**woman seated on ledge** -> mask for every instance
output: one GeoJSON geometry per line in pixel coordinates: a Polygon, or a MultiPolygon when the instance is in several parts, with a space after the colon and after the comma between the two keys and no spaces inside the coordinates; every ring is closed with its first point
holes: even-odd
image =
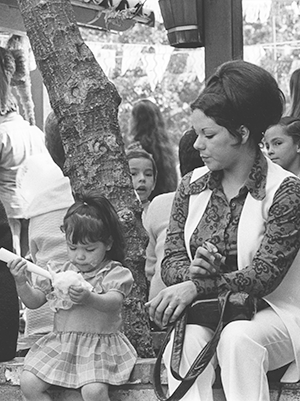
{"type": "MultiPolygon", "coordinates": [[[[214,382],[216,363],[220,365],[222,383],[227,401],[269,401],[267,371],[292,363],[282,379],[295,382],[299,380],[300,344],[300,257],[299,253],[300,235],[300,182],[297,177],[264,157],[259,147],[263,132],[271,125],[279,121],[282,113],[284,97],[273,77],[261,67],[242,61],[232,61],[221,65],[208,81],[205,88],[192,105],[192,124],[198,136],[194,145],[206,165],[183,177],[175,196],[165,246],[165,257],[162,263],[162,277],[167,287],[148,303],[150,316],[158,325],[164,326],[178,318],[184,308],[197,298],[203,299],[214,297],[224,290],[243,291],[261,299],[261,308],[250,321],[241,320],[230,323],[223,330],[216,354],[208,366],[184,396],[181,401],[213,401],[212,386],[214,382]],[[202,246],[205,241],[212,242],[217,258],[202,246]]],[[[189,324],[186,331],[180,374],[185,374],[200,351],[213,334],[209,328],[189,324]]],[[[179,384],[169,371],[172,338],[164,354],[165,363],[167,367],[169,389],[171,394],[179,384]]]]}

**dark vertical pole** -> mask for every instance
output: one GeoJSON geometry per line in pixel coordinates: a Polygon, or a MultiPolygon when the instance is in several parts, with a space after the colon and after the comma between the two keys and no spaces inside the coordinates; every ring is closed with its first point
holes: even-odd
{"type": "Polygon", "coordinates": [[[207,79],[212,74],[219,65],[226,61],[243,58],[243,29],[242,6],[242,0],[204,0],[204,29],[205,51],[205,74],[207,79]]]}

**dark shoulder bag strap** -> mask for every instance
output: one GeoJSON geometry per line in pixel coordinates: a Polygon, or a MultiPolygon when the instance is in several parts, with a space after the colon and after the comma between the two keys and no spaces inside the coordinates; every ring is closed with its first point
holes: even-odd
{"type": "Polygon", "coordinates": [[[179,375],[179,368],[185,331],[186,318],[186,314],[182,315],[173,325],[169,327],[162,345],[158,354],[154,368],[153,379],[155,394],[160,401],[179,401],[185,394],[193,384],[197,378],[204,370],[215,353],[223,327],[223,318],[227,302],[230,295],[230,290],[224,296],[219,298],[221,307],[219,323],[210,341],[205,346],[198,355],[184,378],[179,375]],[[173,350],[175,350],[175,360],[172,353],[171,362],[171,372],[174,377],[181,382],[173,394],[168,397],[165,396],[161,383],[161,362],[162,356],[170,337],[173,328],[175,329],[174,334],[174,343],[176,342],[175,347],[173,344],[173,350]]]}

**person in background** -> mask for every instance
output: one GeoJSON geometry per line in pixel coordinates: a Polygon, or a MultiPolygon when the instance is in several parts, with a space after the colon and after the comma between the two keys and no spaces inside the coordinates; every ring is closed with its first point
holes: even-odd
{"type": "MultiPolygon", "coordinates": [[[[0,260],[0,362],[12,360],[16,355],[17,342],[19,329],[19,303],[18,296],[14,279],[6,265],[6,263],[0,260]]],[[[11,251],[13,250],[12,245],[12,237],[6,214],[4,207],[0,200],[0,246],[11,251]]]]}
{"type": "MultiPolygon", "coordinates": [[[[205,87],[191,106],[191,123],[198,136],[194,146],[199,152],[205,165],[188,174],[182,179],[174,199],[165,245],[165,256],[162,262],[161,275],[167,287],[148,303],[150,317],[160,328],[176,320],[188,305],[196,299],[216,298],[222,291],[245,292],[257,298],[258,308],[252,320],[238,320],[230,323],[223,328],[216,352],[206,368],[183,397],[181,401],[213,401],[212,387],[215,379],[215,367],[219,363],[223,388],[227,401],[253,401],[270,399],[267,372],[289,365],[281,381],[297,382],[300,378],[300,294],[299,290],[300,274],[299,264],[300,260],[300,182],[298,178],[271,161],[262,154],[260,147],[263,134],[269,126],[278,123],[283,112],[284,96],[273,76],[261,67],[241,60],[223,63],[208,80],[205,87]],[[204,241],[211,242],[210,250],[206,249],[204,241]]],[[[213,335],[211,329],[195,324],[187,324],[179,375],[184,376],[200,352],[213,335]]],[[[169,391],[171,395],[179,384],[170,371],[171,339],[163,356],[168,374],[169,391]]]]}
{"type": "MultiPolygon", "coordinates": [[[[4,205],[13,236],[13,244],[14,252],[22,256],[26,256],[28,249],[27,227],[28,223],[24,217],[23,205],[22,200],[16,186],[16,177],[18,170],[29,156],[36,154],[40,154],[49,155],[45,143],[44,133],[36,126],[32,125],[21,116],[18,112],[17,102],[12,93],[12,86],[21,84],[26,76],[26,61],[23,50],[17,49],[9,50],[0,46],[0,199],[4,205]]],[[[24,104],[25,111],[32,107],[31,102],[29,101],[24,104]]],[[[32,116],[32,112],[28,112],[29,116],[32,116]]],[[[29,121],[33,124],[32,117],[29,121]]],[[[25,89],[29,90],[27,85],[25,89]]],[[[28,95],[24,99],[28,99],[28,95]]]]}
{"type": "Polygon", "coordinates": [[[53,331],[36,342],[25,357],[24,368],[21,378],[21,389],[26,401],[51,401],[47,390],[51,384],[81,390],[83,401],[92,401],[96,400],[109,401],[108,385],[120,385],[127,382],[136,361],[137,356],[134,348],[121,331],[122,321],[121,311],[124,298],[130,293],[133,282],[131,271],[122,265],[125,254],[125,245],[122,227],[115,210],[109,201],[96,190],[81,196],[68,210],[64,218],[62,229],[65,234],[69,260],[59,271],[63,273],[76,272],[75,277],[81,276],[80,283],[71,285],[70,277],[64,285],[66,292],[55,287],[55,275],[53,279],[53,291],[51,280],[42,278],[32,287],[28,281],[26,274],[26,261],[19,259],[7,263],[15,278],[19,295],[24,303],[31,308],[36,308],[48,301],[55,312],[53,331]]]}
{"type": "Polygon", "coordinates": [[[290,98],[291,100],[289,109],[287,113],[290,116],[297,117],[295,118],[300,118],[300,69],[295,69],[297,70],[294,70],[290,78],[289,84],[290,92],[290,98]]]}
{"type": "Polygon", "coordinates": [[[275,163],[289,171],[300,177],[300,119],[291,116],[287,116],[280,119],[279,123],[268,128],[265,133],[263,142],[267,152],[268,157],[275,163]]]}
{"type": "MultiPolygon", "coordinates": [[[[68,209],[74,202],[69,178],[64,176],[62,171],[48,155],[47,159],[44,155],[35,155],[28,158],[19,170],[17,176],[17,184],[24,200],[24,213],[25,217],[29,222],[28,231],[29,253],[30,258],[34,263],[47,270],[47,264],[50,259],[54,265],[53,269],[57,270],[68,261],[67,249],[64,235],[60,228],[63,222],[63,219],[68,209]]],[[[52,330],[54,313],[49,307],[47,303],[36,309],[23,308],[23,316],[25,323],[25,328],[24,335],[19,338],[18,345],[18,356],[24,356],[35,342],[40,338],[52,330]]],[[[37,275],[30,273],[29,277],[32,284],[36,285],[37,275]]]]}
{"type": "MultiPolygon", "coordinates": [[[[149,236],[149,242],[146,249],[146,255],[145,272],[147,279],[149,282],[149,292],[148,299],[150,300],[156,296],[165,286],[161,278],[160,267],[164,252],[164,244],[166,236],[166,231],[169,221],[171,209],[175,194],[175,192],[169,192],[169,193],[158,195],[150,203],[145,219],[144,224],[149,236]]],[[[180,165],[180,172],[182,177],[189,172],[198,167],[203,166],[203,162],[200,157],[199,153],[193,146],[197,138],[196,132],[192,129],[184,133],[179,142],[179,148],[178,153],[180,165]]]]}
{"type": "Polygon", "coordinates": [[[131,111],[130,128],[129,133],[133,141],[140,143],[143,149],[152,155],[155,161],[157,168],[157,180],[156,185],[149,198],[151,200],[157,195],[163,193],[171,192],[176,190],[178,178],[176,170],[176,159],[173,153],[170,139],[165,127],[163,116],[159,108],[155,103],[148,99],[142,99],[135,103],[131,111]]]}
{"type": "Polygon", "coordinates": [[[143,221],[145,217],[150,203],[150,196],[156,186],[157,172],[156,164],[152,155],[147,152],[138,144],[133,144],[128,147],[126,154],[129,166],[130,173],[132,177],[133,187],[138,197],[141,202],[143,210],[142,217],[143,221]]]}

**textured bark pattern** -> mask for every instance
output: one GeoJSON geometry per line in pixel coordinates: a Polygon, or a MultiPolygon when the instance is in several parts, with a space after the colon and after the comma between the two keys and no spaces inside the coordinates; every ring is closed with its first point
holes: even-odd
{"type": "Polygon", "coordinates": [[[115,87],[107,78],[88,47],[82,39],[69,0],[18,0],[19,6],[37,63],[49,95],[51,105],[59,120],[59,126],[66,157],[64,172],[70,178],[74,192],[79,192],[83,189],[99,188],[115,206],[124,225],[128,244],[126,266],[130,268],[135,279],[135,285],[130,297],[126,301],[124,307],[124,331],[136,348],[140,357],[153,357],[153,346],[149,326],[148,316],[144,306],[146,299],[146,281],[144,273],[144,253],[147,237],[140,220],[140,208],[135,198],[118,123],[118,109],[120,97],[115,87]]]}

